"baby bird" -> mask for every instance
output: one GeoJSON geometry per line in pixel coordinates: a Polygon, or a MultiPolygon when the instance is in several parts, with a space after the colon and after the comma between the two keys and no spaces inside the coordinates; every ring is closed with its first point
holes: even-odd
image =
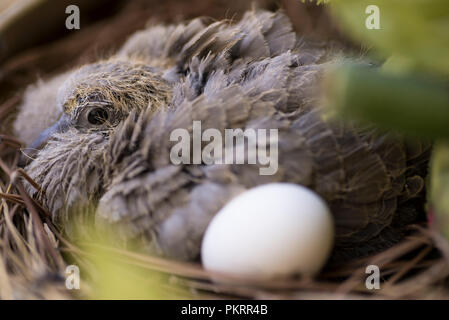
{"type": "Polygon", "coordinates": [[[314,190],[326,200],[335,218],[336,228],[336,246],[334,252],[335,259],[345,259],[366,254],[392,244],[400,238],[404,226],[414,221],[422,208],[423,178],[425,174],[428,146],[417,142],[412,144],[395,134],[333,120],[323,121],[317,90],[322,71],[337,62],[341,51],[336,45],[305,40],[294,33],[288,19],[282,12],[251,11],[237,24],[221,21],[207,24],[204,19],[197,19],[185,24],[151,27],[132,35],[115,56],[83,67],[48,82],[48,87],[60,86],[58,91],[45,89],[46,82],[28,90],[15,126],[18,135],[28,141],[34,137],[23,163],[27,172],[43,188],[41,193],[28,184],[28,191],[47,206],[56,222],[63,225],[72,218],[73,208],[87,204],[94,205],[96,222],[114,227],[118,239],[125,241],[138,239],[154,251],[176,259],[191,260],[198,258],[202,238],[209,221],[229,200],[247,189],[270,182],[287,182],[301,184],[314,190]],[[169,156],[174,143],[169,137],[173,130],[181,128],[191,133],[193,121],[201,121],[202,130],[212,128],[221,131],[231,128],[278,129],[278,169],[274,175],[259,175],[260,164],[173,164],[169,156]],[[55,123],[36,137],[34,128],[26,129],[30,114],[39,114],[41,108],[51,109],[55,123]]]}

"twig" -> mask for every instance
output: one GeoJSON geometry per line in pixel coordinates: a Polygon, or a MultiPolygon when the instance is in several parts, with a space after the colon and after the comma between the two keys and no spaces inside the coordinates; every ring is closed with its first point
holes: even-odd
{"type": "MultiPolygon", "coordinates": [[[[14,172],[16,172],[26,179],[37,191],[43,194],[45,194],[45,193],[41,186],[32,179],[23,169],[19,168],[14,172]]],[[[12,176],[14,174],[13,172],[12,176]]]]}
{"type": "Polygon", "coordinates": [[[45,231],[42,222],[38,213],[37,212],[33,202],[25,191],[20,181],[15,180],[14,183],[20,194],[24,200],[25,204],[27,208],[31,214],[35,223],[35,226],[37,233],[38,238],[43,242],[50,255],[55,263],[60,267],[64,266],[63,265],[55,249],[52,244],[51,244],[45,231]]]}
{"type": "Polygon", "coordinates": [[[1,105],[0,106],[0,119],[4,119],[6,116],[8,114],[14,111],[16,105],[21,101],[21,97],[19,96],[13,96],[13,97],[9,99],[1,105]]]}

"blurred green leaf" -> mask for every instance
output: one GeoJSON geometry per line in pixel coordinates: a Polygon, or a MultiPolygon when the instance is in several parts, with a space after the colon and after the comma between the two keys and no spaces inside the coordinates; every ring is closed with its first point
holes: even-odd
{"type": "Polygon", "coordinates": [[[407,66],[411,69],[430,71],[439,74],[449,75],[449,1],[445,0],[334,0],[329,3],[333,13],[341,23],[344,30],[350,35],[369,47],[373,47],[386,57],[393,55],[397,64],[388,64],[393,69],[396,65],[407,66]],[[377,5],[380,10],[380,29],[366,29],[365,22],[369,15],[365,11],[368,5],[377,5]]]}
{"type": "Polygon", "coordinates": [[[449,138],[449,93],[448,86],[435,80],[420,79],[416,76],[399,76],[382,73],[378,68],[372,68],[350,65],[342,65],[327,74],[324,83],[325,106],[330,114],[337,114],[343,117],[347,116],[367,122],[373,122],[380,126],[389,129],[399,130],[418,137],[437,138],[449,138]]]}
{"type": "Polygon", "coordinates": [[[437,228],[446,239],[449,239],[449,144],[446,142],[439,142],[434,147],[431,164],[430,189],[430,196],[429,198],[434,216],[434,221],[433,225],[437,228]]]}
{"type": "Polygon", "coordinates": [[[65,225],[66,231],[70,233],[72,241],[81,249],[82,264],[80,264],[82,281],[81,287],[87,287],[86,294],[87,298],[100,300],[107,299],[119,300],[130,299],[140,300],[165,299],[187,299],[192,298],[192,294],[189,290],[174,283],[170,274],[157,271],[151,263],[135,257],[149,255],[147,248],[143,248],[139,241],[125,242],[120,240],[120,236],[116,229],[107,224],[97,223],[93,218],[95,214],[95,205],[87,203],[76,207],[72,207],[70,212],[71,220],[65,225]]]}
{"type": "Polygon", "coordinates": [[[137,299],[141,300],[158,299],[171,299],[176,297],[167,290],[168,284],[168,276],[154,271],[148,270],[124,261],[120,256],[108,251],[104,250],[99,246],[97,247],[93,246],[86,249],[92,259],[94,269],[88,270],[91,274],[91,280],[89,284],[92,289],[90,298],[95,299],[137,299]]]}

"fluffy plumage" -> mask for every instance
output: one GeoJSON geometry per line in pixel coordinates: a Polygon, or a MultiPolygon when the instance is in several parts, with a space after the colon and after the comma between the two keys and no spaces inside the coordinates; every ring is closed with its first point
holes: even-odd
{"type": "Polygon", "coordinates": [[[65,73],[57,76],[46,81],[40,80],[35,84],[28,87],[25,92],[23,98],[16,121],[14,123],[14,131],[21,140],[28,145],[32,143],[37,138],[40,133],[58,120],[61,115],[61,111],[56,104],[56,93],[61,85],[70,74],[65,73]]]}
{"type": "MultiPolygon", "coordinates": [[[[178,259],[194,259],[198,256],[202,236],[209,221],[226,202],[244,190],[265,183],[279,181],[298,183],[312,188],[327,201],[335,217],[337,232],[335,255],[339,257],[353,257],[391,244],[399,238],[403,226],[415,219],[419,207],[414,201],[422,196],[428,146],[420,143],[409,144],[397,135],[335,121],[326,121],[322,119],[316,92],[317,84],[324,68],[335,62],[340,50],[331,44],[316,43],[299,38],[293,33],[289,21],[283,13],[247,12],[241,22],[231,25],[225,21],[207,24],[201,19],[174,26],[155,26],[134,34],[113,58],[86,66],[75,72],[62,85],[55,103],[67,121],[65,132],[54,134],[25,170],[43,187],[45,194],[39,194],[29,185],[29,191],[47,204],[57,222],[63,223],[69,218],[70,207],[84,203],[95,203],[96,219],[118,229],[117,237],[123,239],[140,239],[162,253],[178,259]],[[183,127],[191,132],[193,120],[201,120],[203,129],[254,128],[279,129],[279,169],[274,176],[260,176],[258,165],[173,165],[170,161],[170,132],[183,127]],[[112,116],[98,127],[87,125],[81,115],[93,105],[111,109],[112,116]]],[[[15,127],[21,129],[29,107],[26,103],[15,127]]]]}

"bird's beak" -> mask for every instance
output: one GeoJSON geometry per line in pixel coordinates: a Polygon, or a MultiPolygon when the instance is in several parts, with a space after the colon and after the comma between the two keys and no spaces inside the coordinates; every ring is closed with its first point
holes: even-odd
{"type": "Polygon", "coordinates": [[[23,150],[22,154],[19,160],[19,167],[24,167],[32,161],[33,156],[37,154],[40,149],[45,146],[45,145],[51,136],[56,133],[61,133],[67,130],[69,126],[68,116],[64,113],[60,118],[55,124],[50,127],[46,129],[40,134],[36,140],[35,140],[23,150]]]}

